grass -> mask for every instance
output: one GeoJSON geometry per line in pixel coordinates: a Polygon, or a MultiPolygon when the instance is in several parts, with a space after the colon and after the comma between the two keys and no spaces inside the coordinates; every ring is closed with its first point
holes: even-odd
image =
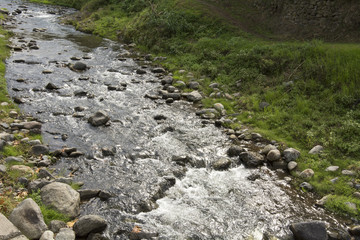
{"type": "MultiPolygon", "coordinates": [[[[140,50],[159,56],[167,56],[167,60],[156,63],[162,65],[174,73],[174,79],[187,83],[194,80],[199,82],[203,93],[208,96],[215,91],[209,88],[209,83],[219,82],[221,91],[239,95],[231,101],[225,98],[208,98],[203,101],[204,107],[212,107],[214,103],[221,102],[229,114],[236,116],[238,123],[231,126],[238,128],[245,125],[273,140],[280,142],[285,146],[294,147],[301,151],[302,156],[299,160],[299,171],[311,167],[315,172],[315,177],[309,181],[319,195],[333,194],[333,198],[326,206],[331,210],[359,218],[360,217],[344,206],[344,201],[351,201],[360,205],[352,196],[356,189],[348,186],[348,181],[359,183],[360,133],[360,88],[360,48],[360,44],[327,43],[317,40],[304,42],[274,41],[259,38],[232,26],[212,12],[197,1],[181,0],[174,1],[166,0],[148,1],[136,0],[132,1],[102,0],[81,1],[64,0],[48,2],[75,7],[82,10],[82,19],[69,21],[79,29],[116,40],[135,42],[140,50]],[[340,171],[334,174],[324,171],[329,165],[338,165],[342,169],[354,169],[357,175],[351,178],[343,176],[340,171]],[[321,156],[313,156],[306,153],[317,144],[324,145],[325,151],[321,156]],[[270,105],[263,110],[258,106],[262,102],[266,102],[270,105]],[[328,182],[335,177],[340,178],[334,185],[328,182]],[[178,69],[186,69],[186,74],[179,74],[178,69]],[[189,78],[187,72],[193,73],[189,78]]],[[[252,11],[250,5],[246,5],[246,11],[252,11]]],[[[240,13],[235,18],[244,21],[240,13]]],[[[259,26],[260,31],[268,35],[266,31],[259,26]]],[[[236,9],[231,9],[230,13],[236,14],[236,9]]]]}

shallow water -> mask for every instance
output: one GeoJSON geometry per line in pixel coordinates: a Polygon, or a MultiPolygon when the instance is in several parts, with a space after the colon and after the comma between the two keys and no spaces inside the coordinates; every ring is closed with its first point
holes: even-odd
{"type": "MultiPolygon", "coordinates": [[[[24,98],[27,102],[19,106],[22,110],[43,122],[43,139],[53,150],[65,147],[76,147],[86,155],[76,159],[61,159],[54,167],[58,174],[66,175],[73,171],[75,180],[85,182],[84,189],[101,189],[109,192],[114,196],[105,202],[96,198],[82,205],[82,214],[100,214],[108,220],[109,227],[104,234],[112,239],[128,239],[133,226],[139,226],[145,233],[158,233],[157,239],[246,239],[251,236],[255,239],[262,239],[265,232],[285,239],[291,234],[287,226],[293,222],[308,220],[324,220],[335,226],[340,225],[334,218],[313,207],[313,199],[298,195],[287,183],[265,167],[251,170],[235,165],[228,171],[211,171],[211,163],[222,156],[226,156],[226,151],[231,143],[221,129],[211,125],[204,125],[201,119],[194,114],[196,110],[191,103],[180,101],[170,105],[161,100],[153,101],[144,97],[146,93],[156,92],[161,86],[159,77],[151,73],[150,68],[144,68],[148,73],[144,75],[136,75],[136,69],[142,68],[132,57],[120,62],[117,55],[127,52],[121,44],[76,31],[73,27],[59,24],[59,14],[50,14],[48,10],[70,14],[72,10],[26,3],[28,10],[15,17],[18,26],[13,30],[16,34],[12,40],[14,45],[21,45],[18,38],[23,36],[25,41],[36,40],[40,49],[14,52],[7,62],[7,77],[10,96],[24,98]],[[107,127],[92,127],[87,122],[88,116],[99,110],[105,111],[111,117],[111,125],[107,127]],[[195,163],[205,163],[205,167],[199,168],[178,166],[171,161],[172,157],[182,155],[191,157],[195,163]],[[69,59],[86,56],[91,59],[80,59],[91,68],[81,73],[72,71],[66,65],[77,62],[69,59]],[[116,154],[112,157],[104,157],[101,153],[101,147],[116,147],[116,154]],[[127,83],[125,91],[109,91],[106,86],[127,83]],[[85,107],[84,117],[76,118],[72,116],[78,106],[85,107]],[[62,88],[54,92],[44,88],[50,82],[62,88]],[[73,96],[76,90],[84,90],[88,96],[79,97],[73,96]],[[166,120],[160,122],[154,121],[154,115],[166,115],[166,120]],[[246,178],[253,173],[261,175],[259,179],[251,181],[246,178]],[[45,32],[33,32],[33,28],[46,28],[45,32]],[[52,70],[53,74],[43,74],[42,70],[52,70]],[[89,80],[78,80],[83,76],[88,76],[89,80]],[[13,63],[20,59],[26,63],[13,63]],[[63,135],[69,136],[66,140],[61,139],[63,135]],[[26,82],[17,82],[22,77],[26,82]],[[174,177],[177,182],[172,186],[174,177]]],[[[0,0],[1,5],[13,10],[24,3],[17,1],[0,0]]],[[[141,62],[142,67],[148,63],[141,62]]]]}

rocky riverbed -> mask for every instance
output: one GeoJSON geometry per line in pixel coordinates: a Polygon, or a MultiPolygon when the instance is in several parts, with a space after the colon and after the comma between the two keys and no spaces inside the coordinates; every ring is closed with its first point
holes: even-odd
{"type": "MultiPolygon", "coordinates": [[[[78,32],[71,27],[59,23],[59,17],[71,10],[47,6],[42,6],[14,1],[0,0],[2,6],[6,6],[12,18],[4,25],[15,33],[10,46],[13,52],[7,63],[8,92],[23,112],[35,118],[36,122],[24,119],[16,121],[2,130],[8,134],[15,134],[33,123],[32,128],[41,129],[45,145],[38,143],[31,148],[31,155],[40,156],[35,159],[24,159],[25,162],[35,161],[35,170],[44,167],[42,179],[28,180],[27,191],[41,190],[41,198],[44,203],[74,218],[80,218],[71,229],[64,228],[64,233],[58,233],[55,239],[72,239],[76,236],[85,237],[94,232],[88,239],[293,239],[328,239],[327,228],[334,240],[351,238],[344,225],[321,209],[314,206],[314,201],[309,194],[300,194],[290,187],[291,177],[287,175],[288,167],[295,169],[299,153],[294,149],[279,150],[279,146],[246,129],[236,131],[223,128],[223,123],[229,121],[221,104],[216,104],[213,109],[202,110],[198,109],[203,95],[196,90],[196,84],[192,83],[193,92],[183,93],[179,81],[173,87],[174,80],[169,72],[154,63],[152,57],[134,52],[132,44],[126,45],[78,32]],[[82,188],[76,192],[68,186],[73,182],[82,183],[82,188]],[[48,154],[55,163],[50,166],[48,154]],[[47,159],[47,163],[43,165],[37,163],[47,159]],[[57,193],[68,198],[57,197],[57,193]]],[[[48,227],[55,234],[60,228],[51,228],[53,223],[46,226],[41,220],[39,230],[35,237],[24,232],[14,218],[9,218],[28,238],[38,239],[48,227]]],[[[37,218],[42,219],[30,198],[19,205],[37,213],[37,218]]],[[[6,139],[4,144],[13,144],[13,139],[6,139]]],[[[26,218],[19,209],[15,211],[22,218],[26,218]]]]}

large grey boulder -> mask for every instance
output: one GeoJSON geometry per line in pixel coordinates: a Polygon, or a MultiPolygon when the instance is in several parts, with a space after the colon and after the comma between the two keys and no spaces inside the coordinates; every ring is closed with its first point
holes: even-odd
{"type": "Polygon", "coordinates": [[[293,232],[295,240],[328,240],[328,237],[325,224],[324,222],[315,221],[311,222],[303,222],[292,224],[289,229],[293,232]]]}
{"type": "Polygon", "coordinates": [[[267,160],[271,162],[279,160],[281,158],[281,154],[279,150],[275,149],[276,150],[272,150],[268,152],[267,156],[267,160]]]}
{"type": "Polygon", "coordinates": [[[76,236],[83,237],[87,236],[91,233],[96,233],[104,231],[107,226],[107,223],[105,219],[100,216],[96,215],[87,215],[82,217],[74,224],[73,228],[76,234],[76,236]]]}
{"type": "Polygon", "coordinates": [[[287,148],[289,149],[285,149],[283,153],[285,161],[289,162],[292,161],[296,161],[300,156],[300,152],[297,150],[293,148],[287,148]]]}
{"type": "Polygon", "coordinates": [[[9,219],[24,235],[30,239],[39,239],[43,232],[47,230],[47,226],[44,221],[40,208],[30,197],[19,204],[12,212],[9,219]]]}
{"type": "Polygon", "coordinates": [[[80,206],[80,194],[68,185],[63,183],[55,182],[47,185],[41,189],[41,198],[43,203],[47,206],[52,207],[58,211],[70,217],[75,217],[79,214],[80,206]]]}
{"type": "Polygon", "coordinates": [[[259,166],[263,164],[264,162],[264,158],[261,154],[254,152],[243,152],[245,153],[241,153],[239,157],[240,161],[242,161],[245,166],[249,168],[254,168],[259,166]]]}
{"type": "Polygon", "coordinates": [[[55,240],[75,240],[75,233],[72,229],[68,228],[62,228],[56,236],[55,240]]]}
{"type": "Polygon", "coordinates": [[[104,125],[110,120],[109,116],[107,116],[107,114],[102,111],[99,111],[89,117],[88,121],[91,125],[95,126],[99,126],[104,125]]]}
{"type": "Polygon", "coordinates": [[[197,91],[194,91],[190,93],[186,96],[189,101],[193,102],[197,102],[201,100],[202,100],[202,98],[201,94],[197,91]]]}
{"type": "Polygon", "coordinates": [[[0,239],[12,239],[17,237],[19,239],[27,239],[20,231],[17,227],[12,224],[4,215],[0,213],[0,239]]]}

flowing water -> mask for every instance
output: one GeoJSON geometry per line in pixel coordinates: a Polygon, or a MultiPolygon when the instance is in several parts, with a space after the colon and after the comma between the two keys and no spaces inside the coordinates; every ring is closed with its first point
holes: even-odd
{"type": "MultiPolygon", "coordinates": [[[[251,170],[235,164],[229,171],[213,171],[210,166],[213,161],[225,155],[231,143],[221,129],[203,122],[195,113],[196,109],[188,102],[178,101],[170,105],[161,100],[154,101],[144,97],[146,93],[152,94],[161,88],[160,79],[147,68],[143,68],[148,73],[143,75],[136,74],[136,70],[142,68],[137,61],[129,57],[120,61],[118,56],[128,51],[119,43],[78,32],[73,27],[59,24],[59,16],[72,10],[26,3],[28,7],[7,24],[14,27],[13,45],[20,45],[35,40],[39,49],[14,52],[7,62],[7,78],[9,94],[13,97],[21,97],[26,101],[19,106],[22,110],[43,122],[43,140],[53,150],[68,147],[75,147],[85,153],[84,157],[60,159],[54,167],[59,175],[74,172],[74,179],[85,183],[83,189],[100,189],[111,193],[113,197],[106,201],[94,198],[82,205],[81,214],[98,214],[107,219],[109,226],[104,234],[111,239],[137,239],[128,232],[141,229],[145,237],[158,236],[153,239],[249,239],[263,239],[264,232],[283,238],[291,236],[288,226],[293,222],[309,220],[324,220],[335,226],[341,225],[322,210],[313,208],[313,200],[307,195],[298,195],[287,182],[265,167],[251,170]],[[87,121],[88,116],[99,110],[105,111],[111,118],[111,126],[92,127],[87,121]],[[75,62],[71,57],[84,58],[80,60],[91,68],[82,73],[71,70],[67,65],[75,62]],[[176,165],[172,160],[172,156],[188,156],[198,167],[176,165]],[[115,156],[104,157],[101,152],[102,147],[116,148],[115,156]],[[109,91],[107,85],[128,85],[124,91],[109,91]],[[75,107],[84,107],[83,116],[73,117],[75,107]],[[61,89],[49,91],[44,88],[49,83],[53,83],[61,89]],[[259,174],[260,178],[254,181],[246,179],[250,174],[259,174]],[[154,120],[155,115],[163,115],[167,119],[160,121],[154,120]],[[44,32],[34,32],[34,28],[46,28],[44,32]],[[44,74],[43,70],[51,70],[52,74],[44,74]],[[88,80],[78,80],[86,76],[88,80]],[[80,90],[83,94],[77,97],[80,90]]],[[[0,0],[1,6],[13,10],[25,3],[17,1],[0,0]]],[[[140,61],[142,66],[147,65],[146,61],[140,61]]]]}

